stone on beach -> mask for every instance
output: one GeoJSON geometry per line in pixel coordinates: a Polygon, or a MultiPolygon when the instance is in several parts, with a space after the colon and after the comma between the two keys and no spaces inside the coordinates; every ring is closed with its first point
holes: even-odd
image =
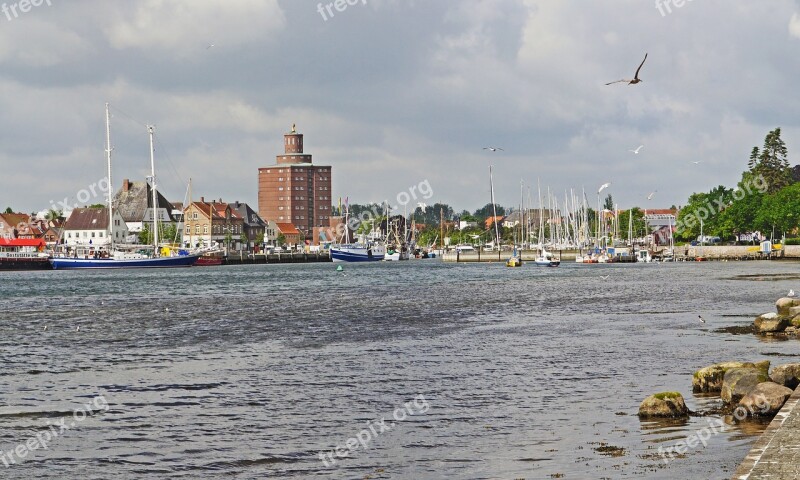
{"type": "Polygon", "coordinates": [[[733,368],[726,371],[724,375],[720,395],[724,402],[730,404],[737,403],[760,383],[769,381],[769,376],[761,369],[753,367],[745,367],[743,368],[733,368]]]}
{"type": "Polygon", "coordinates": [[[694,392],[701,392],[716,393],[721,391],[724,376],[726,371],[733,368],[743,368],[745,367],[756,368],[755,363],[745,362],[722,362],[697,370],[693,375],[692,385],[694,392]]]}
{"type": "Polygon", "coordinates": [[[754,323],[757,333],[770,333],[783,332],[790,324],[790,320],[787,316],[771,312],[762,315],[756,318],[754,323]]]}
{"type": "Polygon", "coordinates": [[[800,298],[795,298],[785,297],[778,300],[777,299],[776,306],[778,314],[783,315],[790,315],[790,310],[792,307],[796,307],[800,306],[800,298]]]}
{"type": "Polygon", "coordinates": [[[787,387],[794,390],[800,385],[800,363],[792,363],[778,366],[774,368],[770,376],[771,380],[777,384],[787,387]]]}
{"type": "Polygon", "coordinates": [[[773,382],[761,382],[739,401],[739,406],[744,408],[747,412],[749,416],[774,416],[782,407],[787,400],[792,395],[793,390],[773,382]]]}
{"type": "Polygon", "coordinates": [[[648,397],[640,404],[638,416],[642,418],[655,417],[684,417],[689,415],[689,411],[681,394],[677,392],[662,392],[648,397]]]}

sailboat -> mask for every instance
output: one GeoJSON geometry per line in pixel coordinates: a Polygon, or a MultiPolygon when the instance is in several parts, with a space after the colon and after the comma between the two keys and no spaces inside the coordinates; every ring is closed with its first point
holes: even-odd
{"type": "Polygon", "coordinates": [[[106,269],[129,268],[154,268],[187,267],[191,266],[197,261],[199,254],[190,255],[184,251],[179,251],[175,254],[170,256],[161,256],[159,249],[159,230],[157,214],[158,199],[156,187],[156,180],[154,162],[154,148],[153,144],[154,126],[148,126],[150,145],[151,175],[153,208],[152,207],[154,242],[152,253],[114,251],[113,187],[111,189],[111,161],[110,116],[108,103],[106,103],[106,151],[109,187],[108,192],[109,234],[110,244],[109,251],[113,253],[107,258],[70,258],[54,257],[49,259],[54,270],[73,269],[106,269]]]}

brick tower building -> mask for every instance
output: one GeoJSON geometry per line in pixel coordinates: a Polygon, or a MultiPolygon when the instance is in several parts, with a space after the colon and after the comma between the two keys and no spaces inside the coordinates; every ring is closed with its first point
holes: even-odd
{"type": "Polygon", "coordinates": [[[312,240],[314,227],[329,227],[331,213],[331,166],[312,165],[312,155],[303,152],[303,135],[297,132],[294,124],[291,132],[284,135],[285,153],[276,156],[276,163],[271,166],[259,168],[258,187],[258,213],[266,221],[272,220],[278,223],[292,223],[307,239],[312,240]]]}

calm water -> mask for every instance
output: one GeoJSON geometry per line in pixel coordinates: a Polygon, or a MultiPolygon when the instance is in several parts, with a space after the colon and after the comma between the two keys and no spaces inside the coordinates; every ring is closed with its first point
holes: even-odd
{"type": "Polygon", "coordinates": [[[68,429],[21,461],[0,469],[1,478],[261,478],[538,479],[561,473],[567,478],[729,478],[763,426],[733,426],[665,466],[656,450],[708,425],[703,417],[671,425],[640,422],[635,414],[643,397],[659,391],[680,390],[694,411],[716,402],[691,395],[691,371],[714,362],[737,359],[790,362],[800,350],[800,341],[764,342],[752,336],[712,332],[719,327],[750,323],[755,315],[771,310],[775,299],[800,282],[733,279],[734,275],[794,273],[800,264],[752,262],[656,265],[564,265],[559,269],[507,268],[500,265],[455,265],[426,260],[396,264],[348,265],[338,274],[331,264],[208,268],[164,271],[3,273],[0,277],[0,450],[8,452],[65,419],[68,429]],[[369,421],[376,433],[347,457],[326,467],[319,456],[368,431],[369,421]],[[604,445],[624,448],[622,456],[609,456],[595,450],[604,445]],[[394,419],[394,411],[413,399],[406,419],[394,419]],[[73,410],[94,404],[94,415],[75,417],[73,410]],[[383,417],[388,432],[375,428],[383,417]]]}

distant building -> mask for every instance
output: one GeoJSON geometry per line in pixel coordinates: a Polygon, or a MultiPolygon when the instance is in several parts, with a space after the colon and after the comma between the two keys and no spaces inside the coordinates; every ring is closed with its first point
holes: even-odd
{"type": "Polygon", "coordinates": [[[485,228],[490,228],[496,221],[498,224],[498,226],[502,226],[502,222],[507,217],[503,216],[489,216],[485,221],[485,228]]]}
{"type": "MultiPolygon", "coordinates": [[[[105,248],[110,246],[111,241],[109,225],[109,212],[107,207],[101,208],[77,208],[73,210],[64,225],[62,233],[62,242],[69,246],[100,247],[105,248]]],[[[125,243],[129,232],[121,215],[115,209],[114,213],[113,238],[114,243],[125,243]]]]}
{"type": "Polygon", "coordinates": [[[199,202],[192,202],[184,211],[184,221],[183,242],[185,246],[200,247],[207,247],[215,245],[221,246],[226,245],[228,250],[241,250],[244,246],[241,241],[241,236],[244,230],[244,219],[228,204],[221,201],[223,200],[207,202],[202,196],[199,202]]]}
{"type": "Polygon", "coordinates": [[[477,227],[477,221],[473,221],[459,220],[457,228],[460,232],[460,230],[464,230],[466,228],[473,228],[477,227]]]}
{"type": "Polygon", "coordinates": [[[654,243],[658,245],[669,245],[672,237],[676,229],[676,223],[678,211],[673,209],[647,209],[644,218],[648,228],[648,233],[653,236],[654,243]]]}
{"type": "Polygon", "coordinates": [[[247,245],[243,245],[245,250],[252,250],[257,246],[256,241],[259,237],[264,238],[265,236],[267,224],[248,204],[237,201],[229,205],[243,220],[243,232],[247,240],[247,245]]]}
{"type": "MultiPolygon", "coordinates": [[[[113,201],[114,209],[120,213],[131,233],[140,233],[146,225],[151,232],[154,218],[152,203],[152,190],[148,182],[143,181],[135,182],[125,179],[120,190],[116,192],[113,201]]],[[[178,223],[172,214],[173,206],[161,193],[157,191],[157,217],[162,224],[178,223]]]]}
{"type": "Polygon", "coordinates": [[[279,224],[291,223],[299,230],[299,234],[310,239],[316,227],[328,227],[332,215],[331,190],[332,167],[312,164],[312,155],[303,152],[303,135],[297,132],[293,125],[291,132],[284,135],[285,153],[276,156],[276,165],[259,168],[258,187],[258,213],[262,219],[273,220],[279,224]]]}
{"type": "Polygon", "coordinates": [[[290,245],[296,245],[301,243],[301,233],[293,224],[289,223],[284,223],[276,222],[276,225],[279,235],[282,234],[285,239],[285,244],[290,245]]]}

